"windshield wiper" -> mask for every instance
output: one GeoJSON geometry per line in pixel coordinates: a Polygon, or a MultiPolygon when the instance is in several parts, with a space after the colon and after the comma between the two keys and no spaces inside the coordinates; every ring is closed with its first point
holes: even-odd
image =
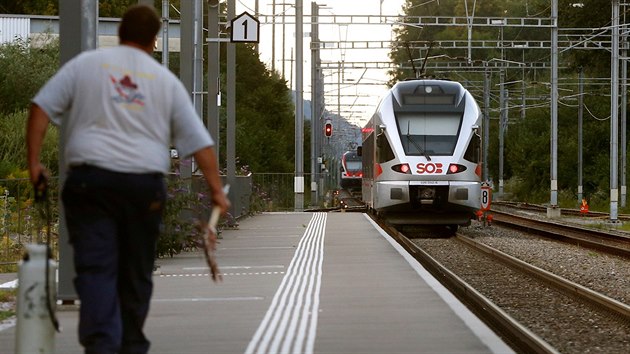
{"type": "Polygon", "coordinates": [[[420,147],[416,141],[412,139],[411,135],[409,133],[410,129],[409,128],[410,121],[408,121],[408,125],[407,134],[406,136],[409,143],[410,141],[418,151],[429,161],[431,161],[431,157],[430,156],[425,150],[420,147]]]}

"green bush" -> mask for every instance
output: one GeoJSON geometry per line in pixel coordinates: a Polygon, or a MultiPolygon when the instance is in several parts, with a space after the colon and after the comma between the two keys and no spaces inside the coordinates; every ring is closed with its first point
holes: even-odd
{"type": "MultiPolygon", "coordinates": [[[[24,110],[4,115],[0,114],[0,155],[0,179],[9,178],[27,177],[25,171],[27,168],[25,135],[26,131],[27,111],[24,110]]],[[[50,175],[54,176],[58,175],[58,129],[54,126],[50,125],[42,147],[41,156],[41,161],[50,171],[50,175]]]]}
{"type": "Polygon", "coordinates": [[[55,73],[59,66],[59,42],[55,39],[46,39],[36,46],[31,46],[31,41],[17,40],[13,42],[0,45],[0,91],[0,114],[14,113],[28,108],[31,99],[49,78],[55,73]]]}
{"type": "Polygon", "coordinates": [[[188,250],[192,250],[200,246],[200,232],[198,227],[200,224],[200,220],[206,220],[208,213],[210,202],[206,193],[195,192],[190,180],[180,178],[178,174],[168,177],[167,186],[167,199],[163,217],[163,221],[164,229],[158,241],[157,252],[158,257],[172,256],[188,250]]]}
{"type": "MultiPolygon", "coordinates": [[[[26,119],[31,100],[44,83],[53,75],[58,68],[59,46],[58,40],[46,37],[35,45],[31,46],[31,41],[18,40],[0,45],[0,99],[0,161],[0,179],[20,175],[27,168],[25,139],[26,119]]],[[[56,128],[50,128],[42,150],[42,162],[50,169],[51,175],[57,175],[58,168],[57,157],[58,133],[56,128]]]]}

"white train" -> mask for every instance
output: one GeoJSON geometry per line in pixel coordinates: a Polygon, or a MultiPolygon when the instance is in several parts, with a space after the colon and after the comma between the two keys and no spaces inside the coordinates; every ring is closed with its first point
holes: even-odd
{"type": "Polygon", "coordinates": [[[346,189],[348,192],[353,193],[356,189],[357,193],[361,188],[362,168],[362,158],[357,155],[356,151],[346,151],[342,156],[340,171],[340,185],[342,189],[346,189]]]}
{"type": "Polygon", "coordinates": [[[362,199],[368,207],[392,224],[428,224],[445,225],[455,229],[460,225],[468,225],[475,212],[480,209],[480,188],[482,164],[481,111],[473,96],[458,82],[442,80],[417,79],[400,82],[393,86],[380,102],[372,118],[362,130],[363,142],[360,151],[363,162],[362,199]]]}

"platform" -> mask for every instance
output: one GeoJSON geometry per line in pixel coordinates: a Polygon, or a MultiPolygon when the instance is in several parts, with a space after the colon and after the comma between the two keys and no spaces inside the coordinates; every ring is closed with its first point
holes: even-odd
{"type": "MultiPolygon", "coordinates": [[[[158,260],[159,268],[155,276],[155,289],[150,314],[145,327],[154,354],[251,353],[512,353],[511,349],[446,290],[365,215],[358,213],[268,213],[241,220],[238,230],[225,230],[217,254],[224,281],[219,284],[212,283],[201,253],[188,253],[171,258],[158,260]]],[[[83,352],[77,341],[77,309],[68,309],[58,313],[64,332],[57,336],[56,353],[78,354],[83,352]]],[[[0,331],[0,345],[2,352],[13,353],[14,327],[0,331]]]]}

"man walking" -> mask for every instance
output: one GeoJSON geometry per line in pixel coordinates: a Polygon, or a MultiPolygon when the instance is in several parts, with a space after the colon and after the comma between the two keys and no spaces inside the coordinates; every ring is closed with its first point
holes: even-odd
{"type": "Polygon", "coordinates": [[[33,100],[27,124],[27,157],[31,182],[35,185],[46,171],[40,162],[40,152],[49,122],[63,126],[64,151],[60,151],[68,171],[62,194],[70,242],[73,246],[76,275],[74,283],[81,302],[79,330],[79,339],[86,353],[147,353],[150,344],[143,332],[153,287],[152,274],[156,246],[166,195],[164,176],[170,168],[170,145],[172,141],[181,156],[194,156],[208,183],[212,202],[225,213],[231,205],[222,190],[212,140],[195,111],[188,93],[175,76],[150,56],[162,21],[151,6],[138,5],[129,8],[123,17],[119,29],[120,46],[83,52],[64,65],[39,92],[33,100]]]}

